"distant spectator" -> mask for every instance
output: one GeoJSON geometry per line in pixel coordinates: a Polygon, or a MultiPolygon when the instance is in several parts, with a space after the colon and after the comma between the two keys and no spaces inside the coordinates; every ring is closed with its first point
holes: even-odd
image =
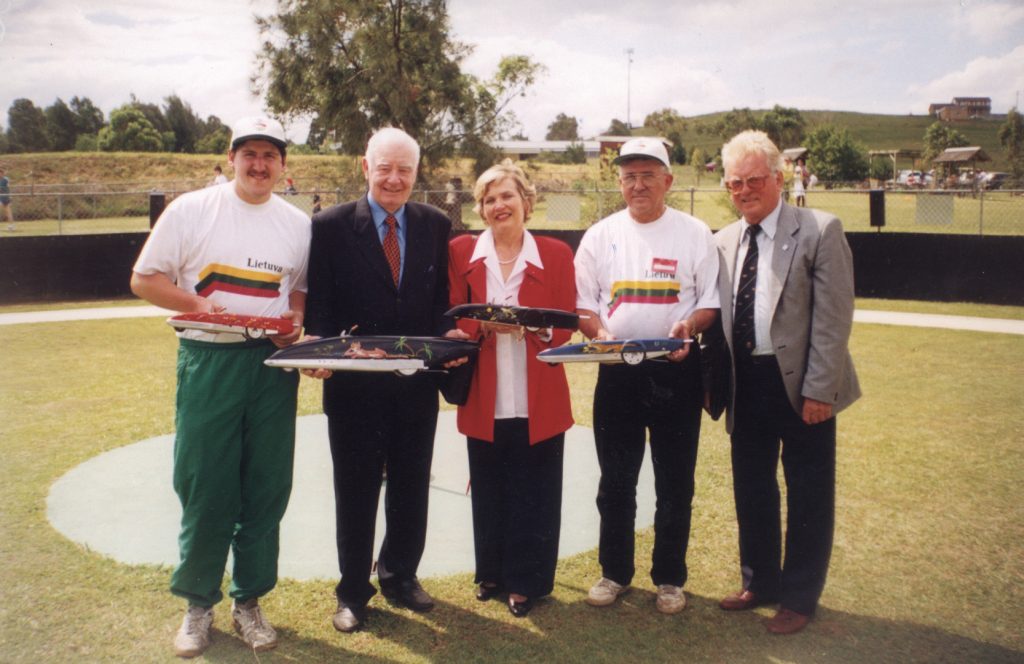
{"type": "Polygon", "coordinates": [[[10,183],[9,179],[6,175],[5,167],[0,166],[0,208],[2,208],[3,216],[6,220],[8,225],[8,230],[14,232],[16,228],[14,223],[11,205],[10,190],[10,183]]]}
{"type": "Polygon", "coordinates": [[[214,177],[207,186],[213,186],[227,183],[228,179],[223,173],[222,169],[220,165],[216,165],[213,170],[214,170],[214,177]]]}
{"type": "Polygon", "coordinates": [[[312,214],[316,214],[320,212],[322,208],[321,203],[321,198],[319,194],[314,194],[312,199],[313,205],[312,210],[312,214]]]}
{"type": "Polygon", "coordinates": [[[284,191],[285,195],[297,195],[297,190],[293,179],[289,177],[286,180],[286,185],[284,191]]]}
{"type": "Polygon", "coordinates": [[[805,196],[807,184],[809,183],[809,172],[806,166],[805,159],[802,157],[797,159],[793,169],[792,190],[795,201],[795,205],[799,207],[806,207],[806,200],[805,196]]]}

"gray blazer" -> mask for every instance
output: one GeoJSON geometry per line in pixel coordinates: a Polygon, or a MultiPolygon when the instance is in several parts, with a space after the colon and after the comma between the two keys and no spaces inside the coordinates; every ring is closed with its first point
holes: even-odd
{"type": "MultiPolygon", "coordinates": [[[[770,334],[789,400],[797,414],[801,414],[804,397],[831,404],[835,415],[862,395],[848,348],[854,309],[854,281],[852,256],[839,219],[821,211],[789,206],[783,201],[776,233],[771,273],[776,300],[771,303],[770,334]]],[[[723,330],[732,355],[733,297],[737,255],[745,223],[740,219],[715,234],[720,260],[719,284],[723,330]]],[[[732,393],[726,419],[727,431],[732,432],[734,421],[735,391],[735,371],[733,367],[732,393]]]]}

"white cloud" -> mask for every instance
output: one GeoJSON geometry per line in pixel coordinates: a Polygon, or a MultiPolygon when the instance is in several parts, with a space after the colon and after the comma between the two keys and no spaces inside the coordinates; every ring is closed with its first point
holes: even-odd
{"type": "Polygon", "coordinates": [[[972,38],[985,40],[996,39],[1006,36],[1019,29],[1017,25],[1024,21],[1024,6],[998,3],[988,4],[979,4],[967,4],[963,11],[969,33],[972,38]]]}
{"type": "Polygon", "coordinates": [[[1001,56],[993,57],[979,57],[967,63],[962,69],[950,72],[932,81],[919,85],[910,85],[907,92],[917,99],[919,105],[926,105],[930,102],[947,102],[956,96],[991,96],[994,112],[1004,112],[1016,102],[1016,94],[1024,90],[1024,44],[1001,56]]]}

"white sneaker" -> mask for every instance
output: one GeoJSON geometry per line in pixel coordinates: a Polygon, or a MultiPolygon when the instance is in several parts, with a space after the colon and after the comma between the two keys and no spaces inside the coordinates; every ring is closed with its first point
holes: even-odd
{"type": "Polygon", "coordinates": [[[255,651],[264,651],[276,647],[278,639],[276,632],[262,614],[257,600],[253,599],[248,602],[240,604],[233,601],[232,616],[235,630],[239,633],[243,641],[255,651]]]}
{"type": "Polygon", "coordinates": [[[628,585],[624,586],[617,583],[608,578],[602,577],[589,591],[586,602],[593,606],[606,606],[611,604],[621,595],[627,592],[631,588],[628,585]]]}
{"type": "Polygon", "coordinates": [[[213,609],[197,606],[190,606],[186,612],[182,624],[177,633],[174,640],[175,654],[180,657],[191,658],[201,654],[210,646],[210,631],[213,620],[213,609]]]}
{"type": "Polygon", "coordinates": [[[663,584],[658,586],[657,592],[656,607],[659,612],[666,614],[673,614],[681,612],[686,606],[687,601],[684,593],[682,587],[668,584],[663,584]]]}

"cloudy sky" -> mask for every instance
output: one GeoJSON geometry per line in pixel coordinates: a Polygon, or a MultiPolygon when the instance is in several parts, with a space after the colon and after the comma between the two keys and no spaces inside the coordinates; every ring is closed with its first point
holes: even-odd
{"type": "MultiPolygon", "coordinates": [[[[994,112],[1004,113],[1024,96],[1024,3],[1019,0],[732,0],[725,1],[609,0],[566,1],[560,0],[449,0],[454,37],[476,47],[463,66],[472,73],[487,78],[503,54],[526,54],[547,67],[544,77],[513,107],[530,139],[542,139],[547,126],[560,111],[579,118],[583,136],[599,135],[615,117],[639,125],[647,113],[668,106],[687,116],[740,107],[769,108],[776,103],[800,108],[922,115],[930,102],[965,96],[991,96],[994,112]]],[[[6,125],[6,110],[14,99],[25,97],[44,107],[59,97],[88,96],[106,113],[127,101],[131,92],[143,101],[159,103],[176,92],[202,117],[213,114],[226,120],[262,111],[262,103],[248,91],[259,39],[252,15],[269,13],[274,0],[81,0],[0,0],[0,124],[6,125]]],[[[305,140],[305,127],[298,123],[288,129],[293,140],[305,140]]]]}

